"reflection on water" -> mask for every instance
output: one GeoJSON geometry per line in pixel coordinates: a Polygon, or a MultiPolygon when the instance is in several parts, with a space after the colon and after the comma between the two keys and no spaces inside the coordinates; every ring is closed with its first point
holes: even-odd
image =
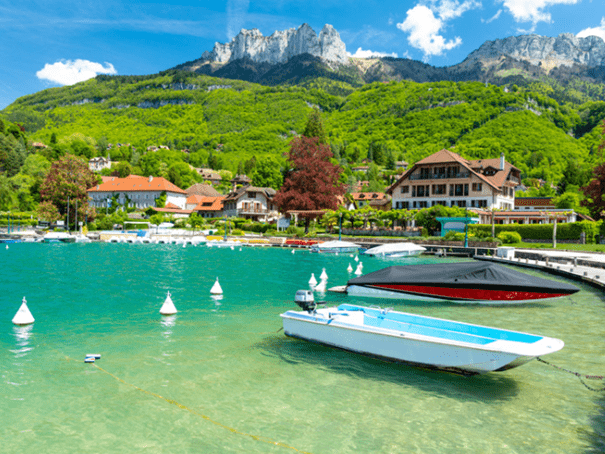
{"type": "Polygon", "coordinates": [[[292,365],[309,364],[331,371],[361,379],[387,382],[415,387],[431,394],[450,397],[462,401],[483,401],[488,402],[509,400],[518,394],[518,385],[514,379],[496,373],[466,377],[443,371],[427,369],[395,362],[390,362],[302,340],[288,338],[284,336],[271,336],[256,344],[256,348],[260,349],[264,355],[273,357],[292,365]]]}
{"type": "Polygon", "coordinates": [[[30,346],[30,340],[33,335],[33,324],[25,326],[13,326],[13,335],[16,341],[16,349],[11,349],[10,351],[15,354],[15,358],[19,358],[24,356],[33,350],[33,346],[30,346]]]}

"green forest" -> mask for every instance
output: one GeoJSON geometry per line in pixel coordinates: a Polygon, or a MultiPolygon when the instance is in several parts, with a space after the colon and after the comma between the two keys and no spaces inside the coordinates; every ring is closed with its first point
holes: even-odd
{"type": "Polygon", "coordinates": [[[344,82],[318,78],[291,85],[266,86],[237,80],[215,78],[188,72],[172,70],[150,76],[100,76],[72,86],[48,89],[19,99],[0,112],[0,210],[32,207],[40,197],[35,191],[39,184],[30,168],[46,167],[67,153],[87,159],[97,156],[109,156],[114,161],[120,161],[117,173],[165,176],[175,183],[185,186],[201,180],[193,168],[210,168],[231,174],[244,173],[253,176],[257,165],[263,172],[256,172],[258,180],[269,164],[282,170],[291,140],[302,132],[311,111],[320,109],[327,140],[350,188],[359,180],[371,181],[366,190],[383,190],[395,176],[395,161],[415,162],[443,148],[450,149],[468,159],[495,158],[504,152],[507,160],[521,170],[523,181],[532,195],[552,195],[566,191],[575,192],[589,181],[592,169],[602,161],[598,148],[601,138],[600,123],[605,117],[605,102],[599,100],[601,91],[597,90],[593,98],[585,88],[581,93],[570,86],[569,97],[561,87],[543,82],[503,87],[475,82],[377,82],[356,87],[344,82]],[[367,172],[355,172],[351,169],[363,163],[370,166],[367,172]],[[149,147],[168,147],[158,151],[148,151],[149,147]]]}

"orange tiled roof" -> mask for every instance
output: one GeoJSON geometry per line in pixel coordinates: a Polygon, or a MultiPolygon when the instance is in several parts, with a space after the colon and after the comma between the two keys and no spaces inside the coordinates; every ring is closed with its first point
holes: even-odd
{"type": "Polygon", "coordinates": [[[350,194],[352,196],[354,200],[381,200],[386,198],[386,194],[378,192],[354,192],[350,194]]]}
{"type": "Polygon", "coordinates": [[[125,178],[109,177],[109,179],[101,184],[89,189],[88,192],[122,192],[145,191],[163,191],[181,194],[185,194],[187,193],[169,181],[162,177],[153,177],[150,182],[150,177],[144,177],[135,175],[131,175],[125,178]]]}
{"type": "Polygon", "coordinates": [[[197,206],[192,211],[221,211],[223,208],[223,200],[226,198],[223,196],[219,196],[217,197],[202,197],[200,201],[197,206]]]}

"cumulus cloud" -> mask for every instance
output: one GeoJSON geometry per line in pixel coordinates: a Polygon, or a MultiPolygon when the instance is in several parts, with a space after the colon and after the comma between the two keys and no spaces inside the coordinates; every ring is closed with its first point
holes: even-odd
{"type": "MultiPolygon", "coordinates": [[[[397,27],[404,32],[409,33],[408,40],[409,44],[414,47],[423,51],[425,61],[435,55],[440,55],[445,51],[459,46],[462,42],[461,38],[457,37],[448,41],[440,34],[445,26],[445,19],[436,16],[433,10],[426,6],[418,5],[407,11],[407,16],[404,22],[397,24],[397,27]]],[[[443,9],[443,4],[441,4],[443,14],[449,19],[457,17],[456,14],[462,14],[460,6],[455,10],[448,8],[443,9]]],[[[448,4],[457,3],[447,1],[448,4]]]]}
{"type": "Polygon", "coordinates": [[[555,5],[566,4],[571,5],[576,4],[581,0],[499,0],[509,11],[517,22],[531,22],[534,26],[540,22],[551,23],[551,14],[545,11],[548,7],[555,5]]]}
{"type": "Polygon", "coordinates": [[[605,42],[605,18],[604,16],[601,20],[600,26],[598,27],[584,29],[577,34],[577,37],[582,37],[580,38],[591,36],[596,36],[602,38],[605,42]]]}
{"type": "Polygon", "coordinates": [[[98,63],[80,59],[74,61],[68,60],[59,61],[53,64],[45,64],[44,68],[38,71],[35,75],[42,80],[47,80],[62,85],[70,85],[87,80],[94,77],[99,74],[117,74],[116,70],[112,64],[106,62],[105,65],[98,63]]]}
{"type": "Polygon", "coordinates": [[[387,57],[391,57],[398,58],[398,54],[393,52],[389,54],[390,53],[377,52],[369,50],[363,50],[360,46],[354,54],[347,52],[350,57],[357,58],[370,58],[387,57]]]}

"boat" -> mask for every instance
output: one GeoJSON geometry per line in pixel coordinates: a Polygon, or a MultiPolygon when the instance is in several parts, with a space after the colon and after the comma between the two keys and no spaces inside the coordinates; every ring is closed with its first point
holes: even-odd
{"type": "Polygon", "coordinates": [[[427,248],[408,242],[401,242],[397,243],[393,243],[385,244],[371,248],[363,252],[364,255],[376,256],[391,257],[393,258],[410,257],[418,256],[424,252],[427,248]]]}
{"type": "Polygon", "coordinates": [[[43,236],[42,241],[44,243],[74,243],[76,240],[75,236],[73,236],[66,232],[48,232],[43,236]]]}
{"type": "Polygon", "coordinates": [[[358,252],[361,246],[355,243],[344,241],[339,240],[330,241],[315,244],[310,247],[310,252],[323,253],[354,253],[358,252]]]}
{"type": "Polygon", "coordinates": [[[313,293],[308,290],[299,290],[294,298],[303,311],[291,310],[281,314],[285,335],[391,361],[402,362],[427,368],[433,368],[466,375],[472,375],[503,371],[520,366],[536,358],[563,349],[564,342],[558,339],[532,334],[395,311],[388,309],[342,304],[336,307],[327,307],[319,309],[313,301],[313,293]]]}
{"type": "Polygon", "coordinates": [[[375,297],[437,302],[446,301],[461,303],[502,304],[534,302],[540,300],[567,296],[580,291],[573,285],[529,275],[491,262],[459,262],[406,266],[392,266],[349,280],[346,286],[330,290],[341,291],[353,296],[375,297]]]}

